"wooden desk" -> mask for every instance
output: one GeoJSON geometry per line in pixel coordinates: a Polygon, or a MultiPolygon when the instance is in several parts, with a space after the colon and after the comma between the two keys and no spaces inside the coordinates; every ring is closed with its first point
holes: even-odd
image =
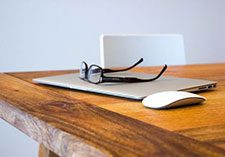
{"type": "MultiPolygon", "coordinates": [[[[145,108],[140,101],[136,101],[120,98],[76,91],[60,88],[34,84],[31,82],[32,78],[75,72],[73,71],[60,71],[38,72],[12,73],[0,74],[0,117],[26,134],[41,144],[40,156],[63,156],[68,157],[76,155],[81,156],[163,156],[225,156],[225,64],[212,64],[210,65],[197,65],[175,66],[169,67],[165,75],[173,75],[182,77],[206,79],[218,81],[218,85],[217,89],[213,91],[203,92],[199,94],[208,98],[206,102],[200,105],[186,107],[167,110],[154,110],[145,108]]],[[[159,70],[161,67],[146,68],[137,68],[133,71],[149,73],[153,73],[159,70]]]]}

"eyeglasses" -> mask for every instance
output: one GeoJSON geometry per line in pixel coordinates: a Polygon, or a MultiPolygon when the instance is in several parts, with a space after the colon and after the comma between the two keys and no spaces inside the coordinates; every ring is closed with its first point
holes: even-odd
{"type": "Polygon", "coordinates": [[[97,65],[93,64],[89,67],[88,67],[87,63],[83,61],[81,64],[80,71],[80,78],[87,81],[91,83],[97,84],[107,82],[120,82],[129,83],[142,82],[146,82],[153,81],[157,79],[164,73],[167,68],[167,65],[164,66],[158,75],[152,78],[147,79],[143,79],[134,77],[113,77],[105,76],[104,73],[120,72],[129,70],[133,68],[139,64],[143,61],[143,58],[140,59],[140,60],[133,65],[127,68],[114,70],[115,69],[104,69],[97,65]]]}

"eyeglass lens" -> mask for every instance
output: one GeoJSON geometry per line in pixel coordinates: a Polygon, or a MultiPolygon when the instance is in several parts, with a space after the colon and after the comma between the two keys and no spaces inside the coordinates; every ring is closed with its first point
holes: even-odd
{"type": "Polygon", "coordinates": [[[88,75],[87,73],[88,79],[88,81],[92,83],[99,83],[101,81],[101,77],[102,69],[96,65],[91,65],[88,70],[88,75]]]}
{"type": "Polygon", "coordinates": [[[87,73],[88,68],[87,70],[88,67],[86,63],[85,62],[81,62],[80,73],[80,78],[83,79],[87,78],[87,75],[86,77],[87,73]]]}

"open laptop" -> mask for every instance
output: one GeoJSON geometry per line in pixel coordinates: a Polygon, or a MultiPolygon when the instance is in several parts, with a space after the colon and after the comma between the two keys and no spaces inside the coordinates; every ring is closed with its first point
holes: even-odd
{"type": "Polygon", "coordinates": [[[123,67],[128,67],[136,62],[139,58],[143,58],[145,60],[141,64],[141,66],[160,66],[165,64],[170,65],[182,65],[186,64],[184,42],[183,35],[179,34],[102,34],[100,38],[100,52],[101,66],[102,68],[123,67]]]}
{"type": "MultiPolygon", "coordinates": [[[[183,78],[174,77],[170,76],[162,76],[158,79],[154,81],[149,82],[135,83],[113,83],[93,84],[83,80],[79,78],[79,73],[74,73],[70,74],[67,74],[56,76],[37,78],[33,79],[33,82],[38,83],[56,86],[77,90],[97,93],[133,99],[140,100],[151,94],[158,92],[167,91],[186,91],[191,92],[207,90],[212,89],[216,87],[216,82],[212,81],[195,79],[183,78]]],[[[116,73],[105,74],[107,75],[114,76],[129,76],[141,78],[150,78],[154,75],[141,73],[125,72],[116,73]]]]}

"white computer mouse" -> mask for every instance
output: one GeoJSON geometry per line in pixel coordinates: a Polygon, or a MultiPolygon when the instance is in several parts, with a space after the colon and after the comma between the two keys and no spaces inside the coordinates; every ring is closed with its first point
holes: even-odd
{"type": "Polygon", "coordinates": [[[206,98],[199,95],[187,92],[181,91],[164,91],[166,92],[161,92],[150,95],[143,99],[142,103],[143,103],[145,107],[147,107],[157,109],[161,109],[175,107],[188,105],[200,103],[206,100],[206,98]]]}

